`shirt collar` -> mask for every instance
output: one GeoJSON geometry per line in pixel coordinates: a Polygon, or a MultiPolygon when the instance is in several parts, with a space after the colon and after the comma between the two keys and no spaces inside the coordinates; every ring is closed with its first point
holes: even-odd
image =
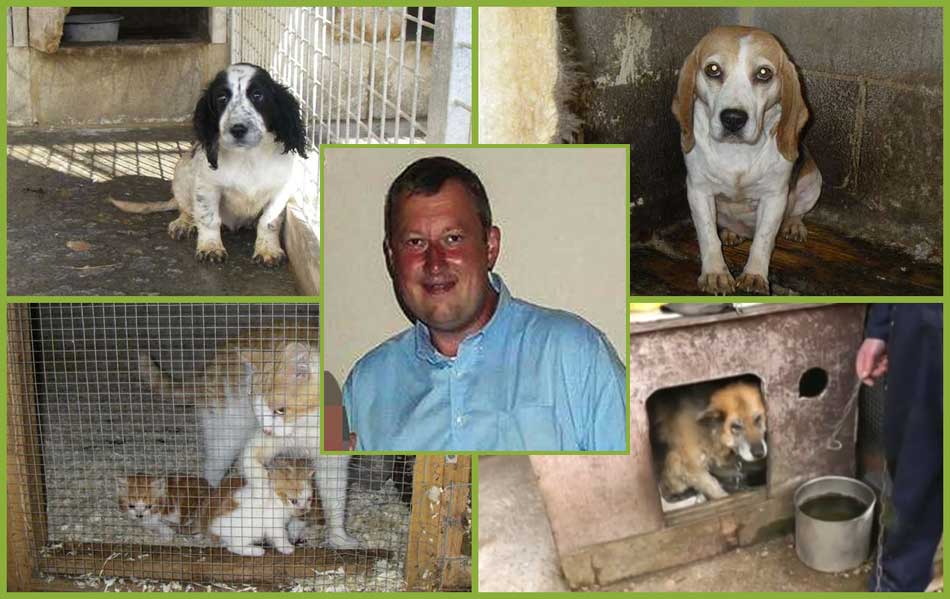
{"type": "MultiPolygon", "coordinates": [[[[498,323],[503,321],[507,316],[511,302],[511,295],[501,276],[496,273],[488,272],[489,284],[499,294],[497,306],[490,320],[478,331],[465,338],[459,346],[459,354],[461,354],[464,347],[481,338],[489,331],[500,326],[498,323]]],[[[429,328],[421,321],[417,320],[414,326],[414,332],[417,357],[433,364],[450,363],[453,359],[443,355],[432,344],[429,328]]]]}

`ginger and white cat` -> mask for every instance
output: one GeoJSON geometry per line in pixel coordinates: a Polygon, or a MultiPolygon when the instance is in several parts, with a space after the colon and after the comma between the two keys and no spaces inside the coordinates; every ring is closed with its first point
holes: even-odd
{"type": "Polygon", "coordinates": [[[204,479],[192,476],[158,476],[142,474],[136,474],[128,476],[116,478],[118,506],[130,521],[157,533],[163,541],[170,541],[176,532],[193,533],[198,531],[198,516],[201,505],[210,497],[211,487],[204,479]]]}
{"type": "Polygon", "coordinates": [[[233,553],[249,556],[263,556],[266,550],[259,543],[268,542],[278,551],[284,554],[291,554],[295,550],[288,534],[288,526],[292,520],[297,521],[310,509],[312,494],[312,480],[314,469],[307,460],[279,460],[265,470],[265,478],[256,480],[249,480],[242,477],[228,477],[212,494],[202,518],[207,524],[207,531],[212,540],[223,545],[233,553]]]}
{"type": "Polygon", "coordinates": [[[146,375],[151,382],[174,396],[184,391],[197,399],[204,441],[205,461],[203,471],[206,479],[213,485],[220,483],[238,456],[240,473],[250,482],[265,480],[267,464],[281,453],[292,453],[310,459],[315,467],[315,479],[326,522],[326,542],[337,550],[359,547],[359,541],[349,535],[344,528],[349,456],[325,456],[320,454],[319,380],[322,374],[317,346],[319,332],[314,328],[278,323],[270,327],[256,329],[223,345],[208,364],[201,378],[187,386],[170,384],[148,359],[146,375]]]}

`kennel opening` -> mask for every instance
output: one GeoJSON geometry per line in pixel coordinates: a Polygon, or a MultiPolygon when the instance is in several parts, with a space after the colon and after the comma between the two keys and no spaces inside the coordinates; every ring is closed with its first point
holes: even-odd
{"type": "Polygon", "coordinates": [[[263,557],[237,556],[204,536],[178,531],[168,540],[129,520],[117,504],[116,478],[138,473],[201,475],[204,458],[198,411],[186,392],[181,398],[156,389],[141,368],[141,354],[149,355],[183,389],[213,363],[223,344],[280,325],[284,331],[317,330],[320,321],[316,304],[12,304],[8,310],[8,463],[10,591],[49,588],[50,580],[82,578],[92,585],[107,579],[130,581],[160,580],[211,588],[392,591],[469,588],[471,458],[436,456],[361,456],[352,458],[346,471],[346,528],[362,545],[354,550],[334,550],[323,543],[327,505],[321,505],[324,525],[314,513],[292,554],[284,556],[269,548],[263,557]]]}
{"type": "MultiPolygon", "coordinates": [[[[664,518],[675,523],[675,518],[672,514],[688,508],[695,514],[705,511],[719,509],[712,502],[718,504],[718,500],[703,495],[700,490],[692,486],[679,493],[674,493],[663,486],[663,472],[669,452],[675,450],[660,430],[659,414],[665,411],[663,418],[676,418],[675,406],[685,401],[696,402],[700,400],[708,401],[712,393],[734,383],[745,383],[761,389],[763,380],[752,372],[741,375],[662,388],[653,392],[646,400],[654,477],[657,482],[664,518]]],[[[728,459],[720,463],[709,465],[708,470],[733,502],[738,495],[753,493],[766,485],[769,458],[768,453],[763,459],[747,461],[740,456],[735,446],[731,450],[721,449],[728,454],[728,459]]],[[[707,430],[718,439],[722,434],[721,429],[729,425],[727,415],[723,414],[701,424],[703,430],[707,430]]],[[[768,398],[762,397],[766,430],[768,419],[768,398]]],[[[767,432],[763,439],[767,447],[767,432]]],[[[711,463],[717,461],[710,456],[711,463]]],[[[743,405],[743,411],[749,408],[743,405]]]]}

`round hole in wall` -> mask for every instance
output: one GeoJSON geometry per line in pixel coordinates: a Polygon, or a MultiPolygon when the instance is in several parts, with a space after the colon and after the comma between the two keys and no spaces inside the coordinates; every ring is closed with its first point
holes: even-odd
{"type": "Polygon", "coordinates": [[[814,367],[805,371],[800,378],[799,383],[799,397],[812,398],[819,396],[826,388],[828,384],[828,374],[826,370],[818,367],[814,367]]]}

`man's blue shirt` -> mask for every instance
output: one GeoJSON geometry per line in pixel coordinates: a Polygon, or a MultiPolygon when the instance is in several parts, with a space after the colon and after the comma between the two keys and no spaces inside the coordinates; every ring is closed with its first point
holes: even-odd
{"type": "Polygon", "coordinates": [[[584,451],[625,450],[626,390],[624,367],[603,334],[578,316],[562,311],[539,307],[512,297],[500,277],[492,273],[490,282],[499,294],[496,312],[485,326],[462,342],[454,359],[440,354],[430,341],[428,328],[420,322],[375,348],[356,363],[343,387],[343,399],[351,431],[357,434],[357,450],[437,451],[544,450],[584,451]]]}

